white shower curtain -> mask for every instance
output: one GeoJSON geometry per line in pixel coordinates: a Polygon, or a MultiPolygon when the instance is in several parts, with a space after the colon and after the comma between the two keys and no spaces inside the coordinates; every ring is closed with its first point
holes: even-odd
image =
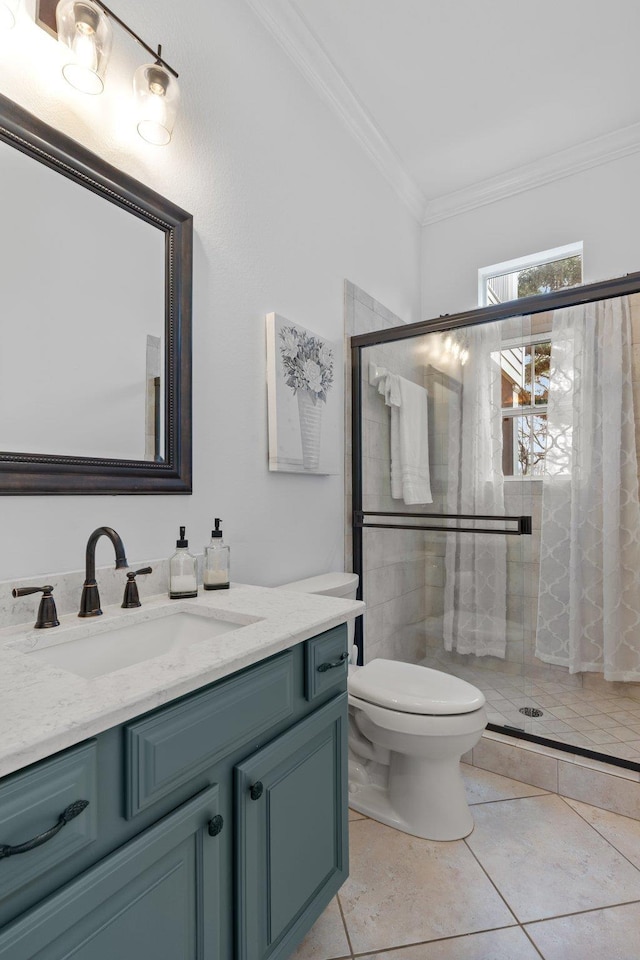
{"type": "Polygon", "coordinates": [[[535,655],[545,662],[568,666],[571,673],[596,670],[612,681],[640,681],[640,512],[632,384],[630,319],[627,297],[558,310],[553,316],[548,419],[549,443],[543,487],[540,582],[535,655]]]}
{"type": "MultiPolygon", "coordinates": [[[[461,369],[462,389],[451,401],[449,426],[447,511],[451,513],[501,515],[505,513],[502,467],[501,386],[500,350],[501,346],[501,328],[499,323],[489,323],[465,329],[469,359],[461,369]]],[[[491,655],[504,658],[506,646],[506,543],[504,535],[471,534],[447,534],[445,562],[444,619],[444,644],[446,650],[479,655],[491,655]]],[[[489,523],[480,521],[476,526],[489,527],[489,523]]]]}

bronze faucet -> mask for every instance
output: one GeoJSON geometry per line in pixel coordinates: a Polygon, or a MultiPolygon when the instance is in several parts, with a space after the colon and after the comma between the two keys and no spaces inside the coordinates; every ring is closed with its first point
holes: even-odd
{"type": "Polygon", "coordinates": [[[98,539],[103,535],[108,537],[114,546],[116,558],[115,569],[128,568],[124,545],[118,533],[110,527],[102,526],[93,531],[88,540],[86,550],[86,564],[85,581],[83,586],[79,617],[91,617],[101,615],[100,600],[95,574],[95,550],[98,539]]]}

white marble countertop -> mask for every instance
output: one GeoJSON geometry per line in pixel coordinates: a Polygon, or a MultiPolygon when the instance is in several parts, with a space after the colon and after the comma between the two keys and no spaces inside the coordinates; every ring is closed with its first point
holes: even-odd
{"type": "Polygon", "coordinates": [[[142,607],[127,611],[118,606],[105,607],[103,616],[81,621],[74,613],[61,618],[61,627],[36,631],[31,624],[0,629],[0,777],[10,773],[290,647],[363,613],[363,602],[262,587],[233,584],[228,591],[201,591],[197,599],[171,601],[165,595],[144,600],[142,607]],[[243,625],[239,629],[89,680],[51,665],[25,651],[61,642],[64,637],[82,638],[171,613],[194,611],[243,625]]]}

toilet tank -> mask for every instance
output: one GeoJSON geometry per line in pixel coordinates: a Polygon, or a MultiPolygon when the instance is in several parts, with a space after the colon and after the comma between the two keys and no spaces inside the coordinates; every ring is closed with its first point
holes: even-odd
{"type": "MultiPolygon", "coordinates": [[[[316,594],[356,600],[359,578],[358,574],[346,572],[331,572],[281,585],[281,588],[309,594],[316,594]]],[[[355,627],[355,620],[350,620],[347,625],[348,629],[349,651],[354,643],[355,627]]]]}
{"type": "Polygon", "coordinates": [[[331,572],[281,585],[281,589],[288,589],[304,593],[317,594],[352,599],[356,599],[359,578],[357,574],[345,572],[331,572]]]}

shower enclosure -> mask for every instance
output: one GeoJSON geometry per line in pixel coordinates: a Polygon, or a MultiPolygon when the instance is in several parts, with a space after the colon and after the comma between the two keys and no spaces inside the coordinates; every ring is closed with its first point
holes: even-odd
{"type": "Polygon", "coordinates": [[[640,449],[640,272],[627,277],[357,336],[351,338],[353,562],[368,609],[356,628],[361,663],[379,657],[418,662],[469,680],[485,692],[491,729],[640,771],[640,502],[638,490],[638,453],[640,449]]]}

